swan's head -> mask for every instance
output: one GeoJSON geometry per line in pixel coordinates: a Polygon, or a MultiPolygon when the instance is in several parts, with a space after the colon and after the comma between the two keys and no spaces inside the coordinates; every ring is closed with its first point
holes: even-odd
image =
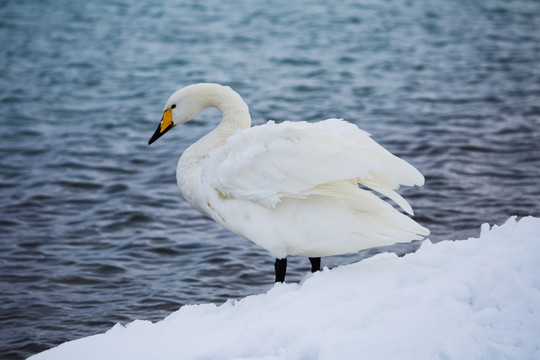
{"type": "Polygon", "coordinates": [[[209,94],[210,94],[210,88],[215,86],[215,84],[197,84],[188,86],[177,91],[169,98],[165,106],[162,118],[159,125],[147,144],[152,143],[176,125],[182,124],[195,118],[202,110],[211,105],[209,94]]]}

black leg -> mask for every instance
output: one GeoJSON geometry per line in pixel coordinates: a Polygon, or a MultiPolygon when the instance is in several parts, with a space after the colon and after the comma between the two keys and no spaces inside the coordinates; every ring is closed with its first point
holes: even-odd
{"type": "Polygon", "coordinates": [[[311,263],[312,267],[311,272],[313,273],[317,271],[320,271],[321,261],[321,257],[310,257],[309,259],[311,263]]]}
{"type": "Polygon", "coordinates": [[[275,282],[281,282],[283,283],[285,279],[287,264],[287,259],[286,257],[281,259],[276,259],[275,264],[275,282]]]}

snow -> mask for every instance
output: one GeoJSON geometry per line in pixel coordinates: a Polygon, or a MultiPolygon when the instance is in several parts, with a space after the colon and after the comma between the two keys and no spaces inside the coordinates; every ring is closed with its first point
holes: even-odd
{"type": "Polygon", "coordinates": [[[238,301],[231,300],[219,306],[212,304],[185,306],[157,323],[137,320],[124,326],[118,324],[105,333],[68,342],[32,357],[31,360],[58,359],[377,359],[540,359],[540,218],[528,217],[518,220],[513,217],[501,226],[482,225],[480,236],[462,241],[445,241],[433,244],[427,239],[417,252],[401,257],[386,253],[349,265],[308,275],[300,284],[277,284],[265,294],[250,296],[238,301]]]}

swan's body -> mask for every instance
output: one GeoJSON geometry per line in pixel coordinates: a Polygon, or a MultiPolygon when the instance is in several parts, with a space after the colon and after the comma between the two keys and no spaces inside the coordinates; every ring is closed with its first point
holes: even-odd
{"type": "Polygon", "coordinates": [[[299,255],[313,258],[354,252],[367,248],[420,239],[430,232],[369,191],[359,188],[359,183],[393,200],[408,213],[412,214],[411,206],[394,191],[401,185],[422,185],[425,179],[413,166],[391,154],[354,125],[338,119],[331,119],[315,123],[300,122],[268,123],[252,128],[248,108],[239,95],[229,88],[214,84],[196,84],[177,91],[167,102],[163,118],[150,143],[174,126],[192,119],[206,107],[216,106],[224,116],[218,127],[185,150],[178,163],[177,172],[178,185],[187,201],[201,212],[230,230],[248,239],[267,250],[278,259],[285,259],[287,255],[299,255]]]}

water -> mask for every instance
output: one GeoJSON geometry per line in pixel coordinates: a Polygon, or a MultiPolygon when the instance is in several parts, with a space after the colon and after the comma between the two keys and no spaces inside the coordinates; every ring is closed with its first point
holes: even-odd
{"type": "MultiPolygon", "coordinates": [[[[177,159],[185,148],[216,125],[217,111],[206,110],[197,120],[173,130],[150,147],[145,144],[160,120],[163,103],[174,90],[190,83],[205,81],[230,85],[246,99],[256,125],[269,119],[299,121],[343,117],[373,134],[374,139],[421,170],[426,177],[426,186],[400,192],[411,202],[420,223],[431,228],[433,241],[476,236],[482,222],[501,223],[511,215],[540,215],[540,61],[540,1],[354,1],[238,2],[206,1],[41,1],[7,0],[0,3],[0,200],[0,354],[7,359],[23,358],[69,340],[105,331],[116,323],[142,319],[156,321],[185,304],[223,301],[269,290],[273,281],[273,259],[264,251],[207,220],[181,200],[174,177],[177,159]]],[[[287,281],[300,281],[310,267],[307,259],[291,258],[287,281]]],[[[371,256],[381,248],[354,255],[322,259],[330,267],[371,256]]],[[[400,254],[415,250],[418,243],[391,248],[400,254]]]]}

